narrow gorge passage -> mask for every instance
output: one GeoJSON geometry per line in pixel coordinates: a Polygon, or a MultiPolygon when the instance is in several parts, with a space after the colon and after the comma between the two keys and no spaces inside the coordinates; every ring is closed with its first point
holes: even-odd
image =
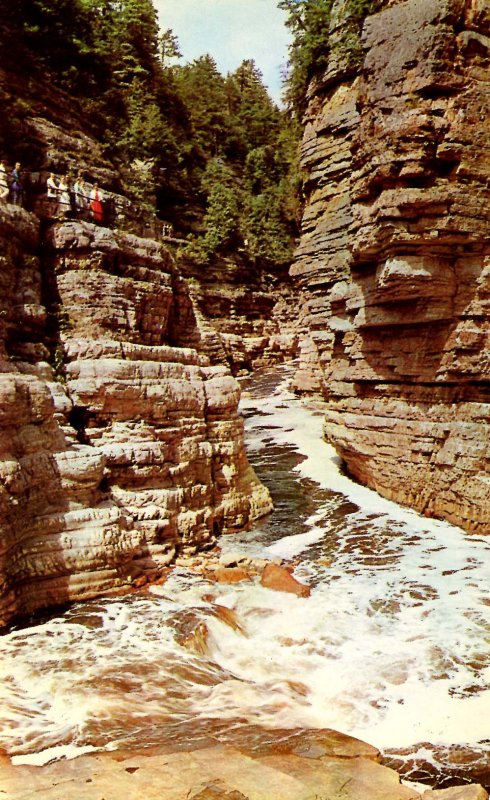
{"type": "Polygon", "coordinates": [[[276,511],[252,530],[220,539],[222,551],[269,559],[274,556],[294,561],[296,577],[312,586],[310,598],[300,598],[268,590],[251,581],[232,585],[216,584],[179,566],[166,583],[146,593],[76,605],[29,628],[13,628],[0,639],[2,669],[0,743],[19,763],[40,763],[97,749],[140,748],[156,744],[193,749],[215,740],[243,744],[269,729],[330,727],[357,736],[383,749],[386,758],[409,777],[443,787],[454,775],[456,784],[469,779],[489,785],[488,740],[489,703],[488,542],[444,523],[427,519],[387,501],[343,476],[333,450],[321,440],[322,409],[312,401],[306,406],[287,389],[294,368],[289,366],[262,372],[243,382],[242,412],[245,416],[249,458],[273,495],[276,511]]]}

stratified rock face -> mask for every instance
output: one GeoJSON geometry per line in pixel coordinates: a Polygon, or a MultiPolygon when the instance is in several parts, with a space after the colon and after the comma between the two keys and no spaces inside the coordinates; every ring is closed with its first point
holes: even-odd
{"type": "Polygon", "coordinates": [[[295,292],[286,264],[272,268],[259,263],[254,265],[245,263],[238,252],[231,258],[216,256],[210,265],[200,265],[179,258],[179,265],[185,277],[190,278],[189,287],[212,360],[226,361],[235,375],[242,370],[249,370],[271,365],[295,357],[298,349],[297,332],[297,314],[295,292]]]}
{"type": "Polygon", "coordinates": [[[229,531],[270,510],[270,498],[249,467],[244,451],[242,420],[237,411],[240,388],[224,366],[210,366],[209,359],[198,352],[200,336],[189,297],[169,254],[161,243],[82,222],[55,223],[40,235],[37,217],[11,205],[0,207],[2,250],[0,311],[0,625],[17,614],[106,592],[122,591],[156,577],[178,552],[190,552],[211,545],[218,533],[229,531]]]}
{"type": "Polygon", "coordinates": [[[442,517],[473,531],[490,532],[489,378],[490,284],[490,7],[485,0],[396,0],[365,21],[363,36],[365,59],[356,78],[333,60],[310,102],[303,147],[307,197],[303,236],[293,271],[302,286],[307,334],[303,342],[303,362],[296,381],[299,389],[321,389],[328,402],[326,432],[354,476],[382,494],[434,516],[442,517]]]}

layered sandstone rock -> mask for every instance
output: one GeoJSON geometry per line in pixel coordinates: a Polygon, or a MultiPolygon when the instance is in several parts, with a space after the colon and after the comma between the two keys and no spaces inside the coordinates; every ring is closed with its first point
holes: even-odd
{"type": "Polygon", "coordinates": [[[40,226],[35,215],[9,205],[0,208],[0,225],[4,255],[2,259],[0,307],[0,620],[3,625],[14,615],[79,598],[123,590],[157,576],[176,554],[209,546],[220,532],[233,530],[271,509],[269,495],[257,480],[245,457],[242,420],[237,411],[239,387],[224,365],[211,365],[208,357],[197,350],[202,340],[188,293],[168,252],[156,241],[78,221],[40,226]]]}
{"type": "Polygon", "coordinates": [[[395,0],[364,21],[362,63],[354,70],[335,43],[342,40],[344,3],[339,3],[332,33],[333,46],[328,70],[312,89],[303,144],[307,199],[302,240],[293,269],[303,292],[302,369],[297,377],[298,388],[322,390],[328,404],[325,433],[341,454],[351,474],[384,495],[434,516],[446,518],[472,531],[490,532],[489,376],[490,254],[490,144],[488,139],[490,99],[490,10],[483,0],[395,0]]]}
{"type": "Polygon", "coordinates": [[[252,265],[245,263],[240,253],[236,253],[233,258],[215,257],[210,265],[201,266],[183,258],[178,262],[184,276],[189,279],[189,289],[207,341],[211,358],[225,360],[230,366],[234,374],[270,365],[295,357],[298,349],[296,300],[294,287],[288,272],[289,264],[267,269],[261,264],[252,265]]]}

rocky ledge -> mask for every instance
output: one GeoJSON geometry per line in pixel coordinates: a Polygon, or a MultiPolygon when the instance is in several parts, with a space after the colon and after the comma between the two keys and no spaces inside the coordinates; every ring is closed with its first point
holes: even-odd
{"type": "Polygon", "coordinates": [[[258,731],[248,731],[248,745],[238,747],[222,745],[211,740],[199,750],[174,752],[153,748],[131,753],[120,751],[87,755],[71,761],[61,761],[40,768],[31,766],[12,766],[7,759],[0,756],[0,785],[10,800],[28,800],[41,796],[46,800],[117,800],[123,795],[128,800],[220,800],[356,800],[480,800],[488,800],[488,795],[481,786],[475,784],[441,790],[417,791],[407,785],[402,785],[396,772],[381,765],[378,751],[371,746],[351,737],[329,730],[308,731],[294,730],[258,731]]]}
{"type": "Polygon", "coordinates": [[[12,205],[0,207],[0,229],[3,251],[0,285],[0,624],[5,625],[13,616],[107,592],[121,592],[156,578],[177,553],[189,553],[213,545],[217,535],[244,525],[272,508],[267,490],[259,483],[245,456],[242,419],[238,413],[239,387],[226,366],[210,363],[187,288],[169,253],[160,242],[85,222],[40,223],[35,215],[12,205]]]}
{"type": "Polygon", "coordinates": [[[295,383],[301,391],[320,390],[327,401],[326,434],[342,456],[351,474],[383,495],[476,532],[490,533],[490,454],[488,449],[490,405],[489,317],[490,277],[490,148],[488,134],[490,103],[490,8],[486,0],[392,0],[365,21],[362,39],[363,61],[355,67],[335,43],[342,40],[344,2],[336,3],[331,35],[332,46],[329,67],[312,87],[303,143],[306,201],[302,238],[293,270],[303,295],[302,364],[295,383]]]}

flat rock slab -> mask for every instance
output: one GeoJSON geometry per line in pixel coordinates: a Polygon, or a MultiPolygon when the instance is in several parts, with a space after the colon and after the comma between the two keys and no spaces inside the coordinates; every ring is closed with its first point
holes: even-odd
{"type": "MultiPolygon", "coordinates": [[[[0,756],[0,800],[241,800],[420,800],[421,794],[401,784],[397,773],[378,764],[376,749],[341,734],[327,731],[306,732],[304,737],[296,734],[279,742],[276,752],[273,743],[247,754],[234,747],[219,745],[190,752],[167,753],[157,748],[131,753],[120,752],[89,754],[69,761],[63,760],[40,767],[12,764],[6,756],[0,756]]],[[[479,786],[466,786],[447,790],[424,792],[423,798],[438,800],[489,800],[486,792],[479,786]]]]}
{"type": "Polygon", "coordinates": [[[0,771],[0,798],[12,800],[120,800],[179,800],[216,795],[220,796],[238,792],[249,800],[266,800],[271,797],[286,800],[315,800],[314,795],[307,787],[293,777],[261,764],[231,748],[214,747],[191,753],[182,753],[159,755],[141,755],[118,760],[118,755],[83,756],[70,762],[62,761],[41,768],[3,765],[0,771]]]}
{"type": "Polygon", "coordinates": [[[268,730],[251,728],[243,731],[235,746],[210,743],[207,747],[191,751],[168,752],[161,746],[131,752],[125,751],[101,752],[83,755],[73,760],[61,760],[43,766],[13,765],[7,756],[0,754],[0,800],[422,800],[488,800],[488,794],[479,786],[473,785],[438,791],[426,791],[421,795],[412,788],[402,785],[396,772],[379,764],[380,751],[365,742],[332,730],[268,730]]]}

